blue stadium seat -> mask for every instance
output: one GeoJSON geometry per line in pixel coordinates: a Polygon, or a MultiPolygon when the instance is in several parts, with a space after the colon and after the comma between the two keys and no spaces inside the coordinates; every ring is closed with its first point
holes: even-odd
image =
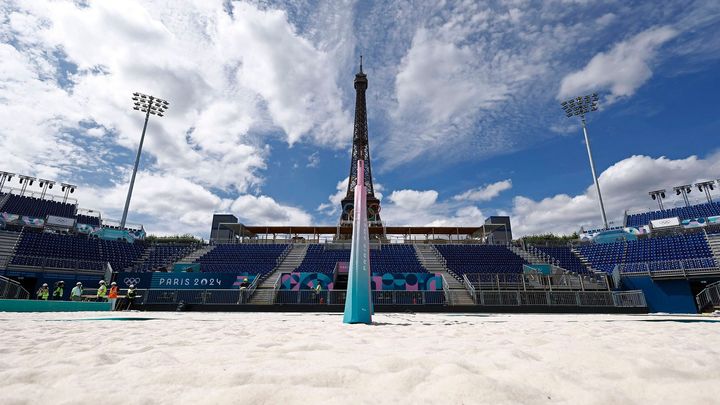
{"type": "MultiPolygon", "coordinates": [[[[420,263],[412,245],[396,244],[387,244],[378,249],[370,249],[370,266],[372,273],[376,274],[397,273],[427,273],[427,271],[420,263]]],[[[338,249],[321,244],[311,244],[308,248],[306,255],[303,261],[295,271],[298,272],[312,272],[328,274],[332,274],[338,262],[349,262],[350,258],[350,249],[338,249]]]]}
{"type": "Polygon", "coordinates": [[[506,246],[482,245],[435,245],[437,249],[446,260],[447,267],[460,277],[464,274],[483,273],[496,273],[519,274],[523,272],[523,265],[528,263],[522,258],[511,251],[506,246]]]}
{"type": "Polygon", "coordinates": [[[245,273],[258,275],[260,277],[270,273],[276,266],[280,257],[290,246],[286,244],[228,244],[216,246],[213,250],[196,260],[196,262],[201,263],[201,272],[212,272],[242,274],[245,273]]]}
{"type": "Polygon", "coordinates": [[[553,258],[559,262],[559,266],[567,270],[580,274],[588,273],[589,271],[579,258],[572,252],[571,248],[566,246],[552,247],[543,247],[535,246],[535,248],[553,258]]]}
{"type": "Polygon", "coordinates": [[[713,259],[712,253],[703,233],[694,233],[685,235],[676,235],[643,239],[633,241],[604,244],[592,244],[580,246],[578,250],[591,264],[593,268],[607,272],[612,272],[616,265],[624,265],[624,272],[648,271],[646,265],[650,266],[650,270],[669,270],[678,266],[677,261],[681,261],[686,268],[701,268],[712,267],[713,259]]]}
{"type": "Polygon", "coordinates": [[[83,236],[63,235],[51,233],[36,233],[28,232],[23,235],[18,244],[11,264],[30,266],[39,266],[63,268],[75,268],[93,270],[103,270],[104,262],[110,262],[114,271],[121,271],[139,257],[145,249],[145,245],[139,241],[133,244],[121,241],[109,241],[90,238],[83,236]]]}
{"type": "Polygon", "coordinates": [[[76,206],[75,204],[46,200],[33,197],[10,194],[7,201],[2,208],[3,212],[20,215],[40,218],[44,218],[48,215],[52,215],[69,218],[75,217],[76,206]]]}
{"type": "Polygon", "coordinates": [[[720,215],[720,202],[713,202],[694,205],[686,207],[676,207],[664,210],[660,210],[634,214],[627,216],[627,226],[637,227],[649,224],[651,220],[667,218],[678,217],[682,220],[688,219],[703,218],[720,215]]]}

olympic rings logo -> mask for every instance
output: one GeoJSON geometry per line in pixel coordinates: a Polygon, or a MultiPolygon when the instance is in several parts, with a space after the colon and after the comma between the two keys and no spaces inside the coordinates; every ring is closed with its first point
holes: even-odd
{"type": "Polygon", "coordinates": [[[126,286],[135,285],[139,284],[141,280],[140,278],[133,278],[127,277],[123,280],[126,286]]]}

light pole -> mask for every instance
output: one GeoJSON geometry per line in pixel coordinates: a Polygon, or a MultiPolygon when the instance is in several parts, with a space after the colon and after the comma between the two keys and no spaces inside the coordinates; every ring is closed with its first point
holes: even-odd
{"type": "Polygon", "coordinates": [[[61,183],[61,191],[64,192],[64,196],[63,201],[64,203],[67,202],[68,197],[70,193],[74,193],[75,189],[78,186],[66,183],[61,183]]]}
{"type": "Polygon", "coordinates": [[[596,173],[586,126],[585,115],[598,109],[598,96],[596,92],[592,94],[567,100],[561,103],[562,107],[568,118],[575,116],[581,117],[582,126],[592,174],[598,197],[604,228],[608,230],[608,223],[602,198],[598,179],[596,173]]]}
{"type": "Polygon", "coordinates": [[[686,207],[690,205],[690,203],[687,194],[691,192],[692,188],[690,184],[686,184],[688,185],[683,185],[675,187],[673,189],[676,193],[677,196],[682,195],[685,203],[686,207]]]}
{"type": "Polygon", "coordinates": [[[19,177],[19,181],[22,185],[20,193],[22,197],[28,186],[33,184],[34,180],[36,180],[36,178],[29,176],[21,175],[17,177],[19,177]]]}
{"type": "Polygon", "coordinates": [[[711,190],[714,190],[714,185],[715,181],[711,180],[710,181],[706,181],[694,184],[697,186],[697,187],[699,191],[704,191],[706,195],[707,201],[712,204],[712,197],[710,193],[711,190]]]}
{"type": "Polygon", "coordinates": [[[662,211],[664,210],[664,206],[662,200],[663,199],[665,198],[666,194],[665,195],[666,189],[661,189],[663,190],[658,190],[652,191],[648,193],[650,195],[652,199],[657,201],[660,210],[662,211]]]}
{"type": "Polygon", "coordinates": [[[14,175],[14,173],[4,172],[5,171],[0,171],[0,192],[2,192],[2,190],[6,181],[11,181],[14,175]]]}
{"type": "Polygon", "coordinates": [[[55,183],[56,182],[44,179],[38,179],[39,181],[39,185],[42,189],[40,198],[43,199],[45,196],[48,189],[52,189],[55,183]]]}
{"type": "Polygon", "coordinates": [[[134,105],[133,109],[147,113],[146,114],[142,134],[138,149],[126,200],[120,226],[121,228],[125,227],[128,212],[133,189],[140,158],[145,135],[150,114],[156,115],[161,118],[169,105],[168,101],[157,98],[153,96],[147,95],[141,93],[135,92],[132,98],[134,105]]]}

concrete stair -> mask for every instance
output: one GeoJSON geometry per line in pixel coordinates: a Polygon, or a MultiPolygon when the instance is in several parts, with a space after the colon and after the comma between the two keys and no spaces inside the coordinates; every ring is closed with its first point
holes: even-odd
{"type": "Polygon", "coordinates": [[[274,303],[275,293],[275,287],[282,273],[289,273],[294,271],[303,261],[307,252],[309,244],[293,244],[290,250],[274,271],[267,276],[254,291],[249,301],[250,304],[266,305],[270,305],[274,303]]]}
{"type": "Polygon", "coordinates": [[[216,245],[201,245],[195,250],[191,252],[174,263],[181,264],[190,264],[195,262],[199,258],[210,252],[215,249],[216,245]]]}
{"type": "Polygon", "coordinates": [[[525,260],[526,261],[531,264],[552,264],[547,258],[541,257],[534,253],[516,246],[508,246],[508,249],[525,260]]]}
{"type": "Polygon", "coordinates": [[[3,212],[2,209],[7,201],[10,197],[10,193],[7,193],[0,195],[0,212],[3,212]]]}
{"type": "Polygon", "coordinates": [[[713,255],[716,261],[716,263],[720,264],[720,234],[709,234],[711,235],[706,234],[706,239],[713,255]]]}
{"type": "Polygon", "coordinates": [[[16,246],[21,236],[21,232],[0,231],[0,269],[5,269],[10,262],[15,252],[16,246]]]}
{"type": "Polygon", "coordinates": [[[603,273],[591,267],[591,264],[587,258],[583,255],[575,248],[573,247],[571,251],[582,263],[591,273],[603,273]]]}
{"type": "Polygon", "coordinates": [[[446,267],[444,259],[433,245],[417,244],[415,248],[418,259],[422,265],[428,272],[442,275],[450,291],[449,305],[474,305],[473,299],[459,278],[446,267]]]}

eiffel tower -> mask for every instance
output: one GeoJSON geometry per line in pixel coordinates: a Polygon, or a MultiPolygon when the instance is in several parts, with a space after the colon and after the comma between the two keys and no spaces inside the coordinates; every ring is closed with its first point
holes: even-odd
{"type": "Polygon", "coordinates": [[[356,91],[356,98],[352,154],[348,187],[346,196],[341,202],[342,211],[340,221],[341,225],[351,225],[353,217],[354,191],[358,179],[357,172],[357,163],[360,159],[364,161],[364,179],[367,192],[367,210],[368,220],[371,225],[376,224],[380,222],[380,203],[379,199],[375,197],[371,171],[370,153],[368,139],[368,131],[366,101],[366,92],[368,85],[367,75],[362,71],[362,55],[360,58],[360,71],[355,75],[354,84],[356,91]]]}

